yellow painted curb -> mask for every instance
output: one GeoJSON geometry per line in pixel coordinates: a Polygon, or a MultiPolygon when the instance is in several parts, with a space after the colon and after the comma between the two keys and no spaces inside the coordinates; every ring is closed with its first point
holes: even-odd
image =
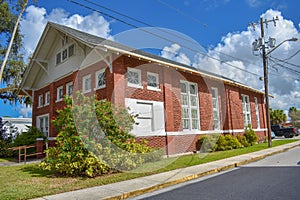
{"type": "Polygon", "coordinates": [[[291,146],[285,147],[285,148],[262,155],[253,157],[254,158],[244,160],[236,163],[227,165],[222,167],[216,168],[197,174],[187,176],[176,180],[170,181],[164,183],[158,184],[154,186],[142,189],[139,189],[135,191],[123,193],[124,194],[118,195],[113,197],[105,198],[105,200],[117,200],[124,199],[140,195],[146,193],[152,192],[156,190],[161,189],[181,183],[213,174],[230,169],[256,161],[260,160],[268,156],[269,156],[283,152],[284,152],[295,147],[300,146],[300,142],[299,144],[291,146]]]}

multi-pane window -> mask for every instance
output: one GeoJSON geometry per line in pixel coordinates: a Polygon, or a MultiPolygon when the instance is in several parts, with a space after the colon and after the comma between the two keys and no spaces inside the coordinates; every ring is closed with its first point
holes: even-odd
{"type": "Polygon", "coordinates": [[[141,70],[138,69],[128,68],[127,76],[128,82],[128,86],[135,87],[140,87],[142,86],[141,75],[141,70]]]}
{"type": "Polygon", "coordinates": [[[220,129],[220,125],[219,108],[218,93],[218,89],[216,88],[212,88],[211,93],[212,91],[212,99],[213,115],[213,120],[214,130],[218,130],[220,129]]]}
{"type": "Polygon", "coordinates": [[[57,97],[56,101],[61,101],[63,98],[63,86],[61,86],[57,88],[57,97]]]}
{"type": "Polygon", "coordinates": [[[70,82],[66,84],[66,95],[71,96],[73,92],[73,82],[70,82]]]}
{"type": "Polygon", "coordinates": [[[37,119],[37,128],[43,132],[46,137],[50,136],[49,135],[49,116],[47,113],[46,115],[38,116],[37,119]]]}
{"type": "Polygon", "coordinates": [[[96,84],[96,89],[104,88],[106,85],[106,76],[105,69],[103,69],[96,72],[96,77],[95,81],[96,79],[96,83],[95,86],[96,84]]]}
{"type": "Polygon", "coordinates": [[[62,50],[56,54],[56,65],[60,64],[61,63],[69,58],[74,55],[75,51],[75,46],[76,45],[72,44],[68,46],[65,46],[63,50],[62,50]]]}
{"type": "Polygon", "coordinates": [[[247,95],[242,95],[242,106],[243,112],[244,126],[249,126],[247,125],[251,124],[251,114],[250,105],[249,96],[247,95]]]}
{"type": "Polygon", "coordinates": [[[43,105],[43,95],[42,94],[38,96],[38,107],[42,107],[43,105]]]}
{"type": "Polygon", "coordinates": [[[90,74],[85,76],[82,78],[82,82],[83,86],[82,84],[83,91],[84,93],[91,92],[91,76],[90,74]]]}
{"type": "Polygon", "coordinates": [[[62,52],[62,59],[63,61],[67,59],[68,55],[68,49],[64,49],[62,52]]]}
{"type": "Polygon", "coordinates": [[[56,65],[60,64],[62,62],[61,57],[61,52],[60,52],[56,54],[56,65]]]}
{"type": "Polygon", "coordinates": [[[186,81],[182,81],[180,82],[181,90],[181,95],[182,115],[182,121],[183,129],[186,129],[190,130],[195,129],[199,129],[199,113],[197,85],[195,83],[191,83],[186,81]]]}
{"type": "Polygon", "coordinates": [[[257,97],[254,97],[255,104],[256,118],[257,124],[257,128],[260,128],[260,121],[259,110],[257,97]]]}
{"type": "Polygon", "coordinates": [[[159,89],[159,83],[158,74],[155,73],[147,72],[147,88],[150,89],[159,89]]]}
{"type": "Polygon", "coordinates": [[[50,103],[50,92],[49,91],[45,93],[45,105],[49,105],[50,103]]]}
{"type": "Polygon", "coordinates": [[[69,46],[68,49],[68,57],[70,57],[74,55],[75,45],[73,44],[69,46]]]}

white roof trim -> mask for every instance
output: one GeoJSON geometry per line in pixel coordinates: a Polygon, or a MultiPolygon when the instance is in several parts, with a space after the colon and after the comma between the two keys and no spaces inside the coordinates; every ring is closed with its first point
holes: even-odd
{"type": "Polygon", "coordinates": [[[107,45],[103,45],[104,47],[113,51],[114,51],[126,54],[140,58],[154,62],[167,66],[168,66],[185,71],[188,71],[197,74],[205,76],[209,78],[211,78],[226,82],[227,83],[235,85],[246,89],[251,90],[258,93],[264,94],[265,93],[261,91],[243,84],[235,82],[236,81],[230,81],[230,80],[215,76],[202,72],[192,69],[184,67],[171,63],[167,62],[157,59],[149,57],[139,54],[133,52],[118,48],[107,45]]]}

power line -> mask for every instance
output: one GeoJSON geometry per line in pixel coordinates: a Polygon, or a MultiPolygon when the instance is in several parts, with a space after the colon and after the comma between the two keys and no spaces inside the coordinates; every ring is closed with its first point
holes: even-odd
{"type": "Polygon", "coordinates": [[[300,68],[300,66],[286,61],[286,59],[282,60],[274,57],[272,56],[269,57],[283,63],[288,64],[295,67],[300,68]]]}
{"type": "MultiPolygon", "coordinates": [[[[200,21],[196,18],[187,14],[179,9],[180,8],[177,8],[161,0],[158,0],[156,1],[168,7],[176,12],[177,12],[182,15],[193,20],[194,21],[205,27],[208,27],[208,25],[200,21]]],[[[224,53],[220,51],[215,50],[213,51],[219,54],[221,54],[228,57],[241,61],[247,63],[252,64],[254,64],[250,62],[242,59],[240,58],[235,57],[231,55],[224,53]]]]}
{"type": "MultiPolygon", "coordinates": [[[[111,9],[97,3],[93,2],[89,0],[82,0],[89,3],[93,5],[104,9],[121,16],[129,19],[136,22],[146,26],[154,28],[159,31],[165,33],[169,34],[184,40],[192,44],[197,44],[195,45],[199,44],[191,40],[189,40],[177,34],[175,34],[169,31],[162,29],[158,28],[155,26],[148,23],[144,22],[140,20],[124,14],[115,10],[111,9]]],[[[137,27],[136,25],[135,27],[137,27]]]]}
{"type": "Polygon", "coordinates": [[[196,18],[183,12],[179,9],[161,0],[158,0],[156,1],[168,7],[178,13],[186,17],[191,19],[204,27],[208,27],[208,24],[202,22],[196,18]]]}
{"type": "Polygon", "coordinates": [[[284,61],[289,60],[295,56],[300,52],[300,48],[299,50],[294,53],[294,54],[289,57],[284,59],[284,61]]]}
{"type": "Polygon", "coordinates": [[[275,63],[275,65],[277,65],[292,72],[295,73],[299,74],[300,76],[300,71],[293,69],[289,67],[283,65],[283,64],[278,63],[273,59],[271,58],[269,59],[275,63]]]}
{"type": "MultiPolygon", "coordinates": [[[[103,15],[118,21],[127,25],[131,27],[137,28],[141,28],[131,23],[127,22],[126,21],[111,15],[99,10],[83,4],[74,0],[67,0],[79,6],[83,7],[92,11],[97,12],[103,15]]],[[[243,69],[231,64],[214,57],[208,55],[200,51],[198,51],[189,47],[185,45],[179,44],[183,47],[193,52],[198,53],[206,57],[220,62],[234,68],[250,74],[255,76],[259,77],[261,76],[257,74],[247,70],[243,69]]],[[[163,39],[172,43],[179,43],[167,38],[147,30],[141,29],[141,31],[142,31],[155,36],[159,38],[163,39]]],[[[88,2],[88,0],[83,0],[86,1],[88,2]]],[[[118,13],[120,12],[114,11],[118,13]]],[[[140,22],[142,21],[138,20],[136,21],[140,21],[140,22]]],[[[110,10],[112,10],[111,8],[110,10]]],[[[125,14],[124,16],[126,16],[125,14]]],[[[132,19],[134,19],[133,17],[132,19]]]]}

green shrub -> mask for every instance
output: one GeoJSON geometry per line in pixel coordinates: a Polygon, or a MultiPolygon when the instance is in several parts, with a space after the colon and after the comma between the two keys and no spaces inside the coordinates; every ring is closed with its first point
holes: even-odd
{"type": "Polygon", "coordinates": [[[198,143],[201,148],[200,151],[207,152],[212,152],[216,150],[218,145],[217,142],[220,136],[220,134],[211,134],[203,136],[198,139],[198,143]]]}
{"type": "Polygon", "coordinates": [[[29,131],[24,132],[17,136],[13,142],[13,146],[35,145],[34,144],[36,143],[36,139],[39,138],[41,138],[46,139],[45,135],[37,128],[33,126],[27,126],[28,130],[29,131]]]}
{"type": "Polygon", "coordinates": [[[217,141],[217,146],[216,150],[219,151],[229,150],[234,149],[241,148],[242,146],[241,144],[236,137],[232,136],[228,134],[224,135],[226,136],[222,135],[220,136],[218,142],[217,141]]]}
{"type": "Polygon", "coordinates": [[[69,97],[65,98],[66,106],[61,110],[57,111],[58,115],[52,122],[58,133],[56,140],[56,146],[52,147],[47,150],[48,156],[40,165],[42,169],[60,173],[70,176],[85,176],[92,177],[113,171],[130,170],[135,168],[148,161],[153,161],[161,158],[161,154],[154,152],[155,149],[148,147],[145,142],[137,143],[134,138],[128,131],[133,127],[134,117],[129,114],[127,109],[118,108],[116,112],[110,103],[106,101],[97,101],[94,96],[90,97],[86,97],[78,93],[74,101],[69,97]]]}
{"type": "Polygon", "coordinates": [[[240,143],[241,143],[242,147],[246,147],[250,146],[250,145],[247,140],[245,136],[238,135],[237,138],[240,143]]]}
{"type": "Polygon", "coordinates": [[[235,149],[243,147],[242,146],[242,145],[237,138],[228,134],[225,135],[225,136],[221,134],[210,134],[212,135],[207,135],[202,137],[197,141],[200,146],[201,144],[201,151],[207,152],[220,151],[235,149]]]}
{"type": "Polygon", "coordinates": [[[7,149],[11,147],[11,144],[6,141],[0,139],[0,156],[1,158],[12,157],[13,155],[13,151],[7,149]]]}
{"type": "Polygon", "coordinates": [[[247,142],[252,146],[254,144],[258,141],[258,137],[255,132],[252,128],[251,125],[249,125],[245,128],[245,132],[243,136],[245,137],[247,142]]]}

